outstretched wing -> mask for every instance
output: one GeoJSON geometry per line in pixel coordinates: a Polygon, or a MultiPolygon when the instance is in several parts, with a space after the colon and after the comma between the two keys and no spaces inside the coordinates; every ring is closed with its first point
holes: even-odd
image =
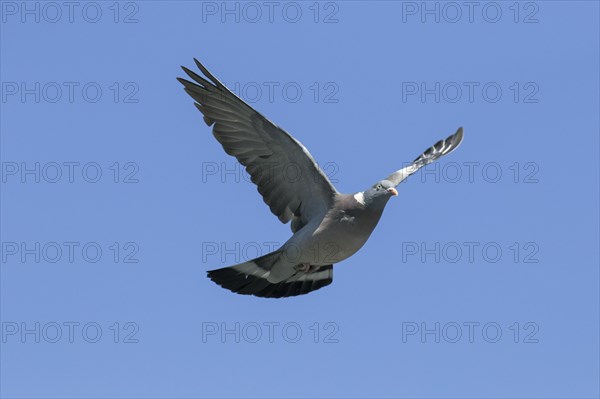
{"type": "Polygon", "coordinates": [[[298,141],[252,108],[228,89],[218,80],[199,62],[195,59],[196,65],[206,78],[200,76],[187,68],[181,67],[194,82],[179,78],[187,93],[196,101],[195,105],[201,111],[208,126],[213,126],[213,135],[222,145],[227,154],[234,156],[245,167],[266,203],[281,222],[286,223],[292,219],[292,231],[297,231],[313,217],[325,213],[331,206],[337,191],[322,171],[306,148],[298,141]]]}
{"type": "Polygon", "coordinates": [[[412,164],[391,174],[385,179],[391,182],[396,186],[400,184],[404,180],[422,167],[435,161],[444,155],[448,154],[457,148],[460,144],[463,138],[463,129],[462,127],[457,130],[457,132],[445,139],[439,141],[414,160],[412,164]]]}

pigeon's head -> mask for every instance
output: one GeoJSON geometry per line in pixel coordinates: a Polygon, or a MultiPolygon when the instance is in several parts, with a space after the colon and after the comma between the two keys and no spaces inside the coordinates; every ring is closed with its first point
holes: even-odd
{"type": "Polygon", "coordinates": [[[387,180],[381,180],[373,185],[372,187],[367,190],[363,192],[364,202],[367,206],[372,205],[378,204],[385,205],[389,199],[393,196],[399,195],[393,183],[387,180]]]}

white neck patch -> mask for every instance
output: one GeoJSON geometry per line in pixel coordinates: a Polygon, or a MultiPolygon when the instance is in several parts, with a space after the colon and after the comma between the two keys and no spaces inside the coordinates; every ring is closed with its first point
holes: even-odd
{"type": "Polygon", "coordinates": [[[364,196],[364,192],[359,192],[353,196],[357,202],[361,204],[361,205],[365,205],[364,196]]]}

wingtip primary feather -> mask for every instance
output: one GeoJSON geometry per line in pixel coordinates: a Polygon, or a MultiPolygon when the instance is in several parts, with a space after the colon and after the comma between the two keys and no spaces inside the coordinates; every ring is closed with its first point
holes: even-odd
{"type": "Polygon", "coordinates": [[[190,84],[192,83],[183,78],[179,77],[175,78],[183,85],[186,86],[190,84]]]}
{"type": "Polygon", "coordinates": [[[221,89],[224,89],[225,87],[213,74],[209,72],[207,68],[195,58],[194,57],[194,61],[196,65],[205,76],[209,78],[212,83],[216,86],[221,89]]]}
{"type": "Polygon", "coordinates": [[[181,66],[182,70],[189,76],[193,78],[193,76],[195,73],[188,68],[184,66],[181,66]]]}
{"type": "Polygon", "coordinates": [[[212,75],[209,73],[205,73],[205,71],[208,72],[208,71],[204,65],[196,58],[194,56],[193,60],[196,65],[205,75],[210,77],[212,75]]]}
{"type": "Polygon", "coordinates": [[[451,144],[451,148],[449,152],[447,153],[449,153],[455,150],[462,142],[464,135],[463,127],[459,127],[456,132],[447,139],[448,140],[449,140],[451,144]]]}
{"type": "Polygon", "coordinates": [[[464,131],[463,127],[459,127],[454,135],[458,140],[458,144],[459,143],[462,141],[464,133],[464,131]]]}

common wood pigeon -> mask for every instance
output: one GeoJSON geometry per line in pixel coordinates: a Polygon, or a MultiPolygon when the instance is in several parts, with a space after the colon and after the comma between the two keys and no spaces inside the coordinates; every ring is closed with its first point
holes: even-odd
{"type": "Polygon", "coordinates": [[[184,67],[185,72],[194,82],[179,78],[185,90],[195,101],[195,105],[204,116],[206,124],[213,127],[213,134],[223,147],[226,153],[235,157],[246,169],[272,213],[283,223],[290,222],[293,236],[277,250],[252,260],[228,267],[208,271],[208,277],[222,287],[241,294],[275,298],[302,295],[331,284],[333,276],[333,265],[350,257],[363,246],[376,226],[389,199],[398,194],[395,187],[419,169],[456,149],[463,139],[463,129],[459,128],[453,135],[434,144],[409,165],[397,171],[363,191],[352,194],[339,193],[304,146],[300,142],[259,113],[233,93],[211,74],[196,58],[195,62],[204,77],[184,67]]]}

